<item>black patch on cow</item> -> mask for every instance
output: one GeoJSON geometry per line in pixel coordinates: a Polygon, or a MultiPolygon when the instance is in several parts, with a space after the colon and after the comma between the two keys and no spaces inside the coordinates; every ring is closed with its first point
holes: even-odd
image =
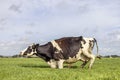
{"type": "Polygon", "coordinates": [[[47,54],[41,53],[40,53],[36,54],[36,55],[41,58],[47,62],[48,60],[49,62],[51,58],[46,55],[47,54]]]}
{"type": "MultiPolygon", "coordinates": [[[[73,57],[77,54],[79,50],[82,46],[81,47],[81,42],[83,39],[81,36],[79,37],[66,37],[59,39],[55,40],[58,44],[62,50],[62,51],[64,51],[59,54],[57,54],[61,56],[61,54],[64,59],[68,59],[69,57],[73,57]]],[[[60,58],[60,57],[59,56],[59,58],[60,58]]]]}
{"type": "Polygon", "coordinates": [[[83,39],[82,38],[83,44],[86,44],[86,41],[83,39]]]}
{"type": "Polygon", "coordinates": [[[48,61],[53,58],[54,51],[52,50],[54,50],[52,45],[49,41],[48,43],[44,45],[36,46],[37,55],[36,53],[36,55],[40,57],[46,61],[48,61]]]}
{"type": "Polygon", "coordinates": [[[89,40],[89,48],[93,49],[95,41],[93,40],[89,40]]]}

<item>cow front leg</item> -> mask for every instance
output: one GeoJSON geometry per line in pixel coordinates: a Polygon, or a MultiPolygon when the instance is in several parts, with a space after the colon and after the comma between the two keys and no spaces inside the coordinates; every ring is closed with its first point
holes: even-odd
{"type": "Polygon", "coordinates": [[[48,66],[49,64],[51,68],[57,68],[57,62],[55,60],[51,60],[47,62],[48,64],[48,66]]]}
{"type": "Polygon", "coordinates": [[[63,64],[65,60],[59,60],[58,62],[57,60],[57,65],[59,69],[63,69],[63,64]]]}

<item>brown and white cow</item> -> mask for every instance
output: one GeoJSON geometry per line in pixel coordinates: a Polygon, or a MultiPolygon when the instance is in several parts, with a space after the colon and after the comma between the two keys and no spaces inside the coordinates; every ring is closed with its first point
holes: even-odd
{"type": "MultiPolygon", "coordinates": [[[[63,67],[63,63],[65,62],[70,64],[76,62],[80,60],[83,61],[82,67],[84,67],[89,60],[90,62],[89,68],[91,68],[93,64],[95,59],[95,55],[92,54],[92,52],[95,42],[97,45],[97,40],[96,42],[95,38],[85,38],[81,36],[79,37],[66,37],[54,40],[44,45],[34,44],[30,46],[21,52],[20,55],[24,55],[29,56],[34,55],[34,54],[43,59],[52,67],[50,68],[57,68],[62,69],[63,67]]],[[[98,45],[97,48],[98,50],[98,45]]]]}

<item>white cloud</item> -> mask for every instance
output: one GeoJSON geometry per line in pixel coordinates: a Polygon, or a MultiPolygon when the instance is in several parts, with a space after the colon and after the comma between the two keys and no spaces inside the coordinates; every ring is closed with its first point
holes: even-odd
{"type": "Polygon", "coordinates": [[[118,35],[117,36],[117,40],[119,40],[120,42],[120,34],[118,35]]]}
{"type": "MultiPolygon", "coordinates": [[[[6,47],[6,53],[8,48],[10,48],[10,46],[14,45],[10,50],[10,51],[17,47],[20,48],[21,46],[25,46],[26,42],[37,42],[42,41],[40,42],[50,41],[50,40],[66,36],[77,36],[81,35],[89,37],[96,37],[100,43],[100,47],[111,49],[112,45],[118,50],[115,46],[119,46],[117,45],[119,42],[120,38],[119,34],[119,30],[115,30],[109,29],[116,27],[120,25],[120,1],[118,0],[19,0],[0,0],[0,32],[1,40],[6,41],[4,42],[0,41],[2,46],[6,47]],[[5,45],[3,45],[7,43],[9,44],[5,45]],[[18,38],[19,39],[21,40],[19,42],[18,38]],[[22,39],[19,38],[23,37],[22,38],[22,39]],[[111,46],[108,45],[110,44],[111,46]]],[[[106,52],[107,50],[102,49],[106,52]]]]}
{"type": "Polygon", "coordinates": [[[99,53],[101,55],[120,55],[120,51],[114,48],[100,48],[99,53]]]}
{"type": "Polygon", "coordinates": [[[25,48],[33,42],[30,42],[30,40],[26,38],[22,37],[24,38],[22,38],[18,40],[4,41],[0,41],[0,48],[1,50],[0,55],[10,55],[10,56],[14,54],[19,54],[19,52],[25,48]]]}

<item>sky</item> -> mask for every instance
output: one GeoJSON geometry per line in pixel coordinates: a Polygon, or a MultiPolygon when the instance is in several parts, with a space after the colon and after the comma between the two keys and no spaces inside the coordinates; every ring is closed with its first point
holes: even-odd
{"type": "MultiPolygon", "coordinates": [[[[22,50],[29,46],[30,44],[35,43],[44,44],[52,40],[64,37],[76,36],[93,37],[97,39],[99,48],[99,54],[102,55],[120,55],[120,0],[0,0],[0,55],[5,55],[9,56],[19,54],[21,50],[22,50]]],[[[96,52],[93,53],[96,54],[96,52]]]]}

